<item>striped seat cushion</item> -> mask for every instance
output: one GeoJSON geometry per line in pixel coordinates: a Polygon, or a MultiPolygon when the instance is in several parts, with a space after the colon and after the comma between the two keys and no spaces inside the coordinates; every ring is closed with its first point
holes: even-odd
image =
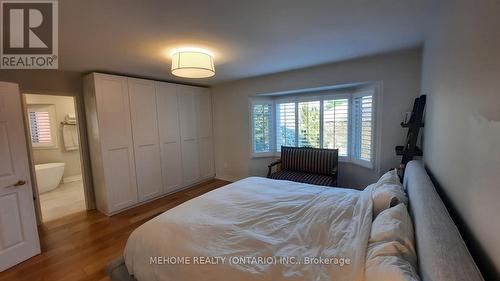
{"type": "Polygon", "coordinates": [[[282,170],[277,172],[270,175],[270,178],[275,179],[283,180],[287,180],[311,184],[327,186],[332,186],[336,185],[334,177],[327,175],[314,174],[298,172],[294,171],[282,170]]]}
{"type": "Polygon", "coordinates": [[[338,150],[336,149],[301,148],[293,147],[283,147],[281,149],[281,169],[284,170],[301,172],[328,175],[333,174],[338,162],[338,150]]]}

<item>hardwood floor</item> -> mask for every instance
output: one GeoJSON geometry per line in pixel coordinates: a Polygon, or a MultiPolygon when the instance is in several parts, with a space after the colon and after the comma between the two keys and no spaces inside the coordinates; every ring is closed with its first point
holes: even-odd
{"type": "Polygon", "coordinates": [[[167,210],[202,194],[230,183],[225,181],[215,179],[197,185],[193,187],[126,211],[111,217],[106,216],[96,210],[81,212],[40,225],[39,230],[42,253],[0,274],[0,280],[18,281],[56,281],[60,280],[83,281],[99,281],[110,280],[105,274],[104,270],[107,263],[120,256],[130,233],[136,228],[148,220],[167,210]]]}

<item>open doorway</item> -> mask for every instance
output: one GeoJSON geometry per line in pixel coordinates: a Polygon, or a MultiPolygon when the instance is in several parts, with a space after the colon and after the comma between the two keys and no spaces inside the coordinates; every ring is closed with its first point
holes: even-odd
{"type": "Polygon", "coordinates": [[[81,151],[79,130],[75,98],[70,96],[29,94],[24,94],[26,117],[29,132],[31,159],[34,169],[34,189],[38,196],[36,196],[41,214],[41,218],[43,222],[51,221],[68,215],[86,210],[81,151]]]}

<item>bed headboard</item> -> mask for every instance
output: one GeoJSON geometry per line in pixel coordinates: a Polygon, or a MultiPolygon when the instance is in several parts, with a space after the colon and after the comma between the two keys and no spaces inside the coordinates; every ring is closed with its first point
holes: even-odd
{"type": "Polygon", "coordinates": [[[438,194],[425,169],[421,161],[412,161],[407,164],[403,183],[408,192],[410,213],[412,217],[414,225],[416,246],[419,264],[419,274],[422,281],[446,281],[450,280],[461,281],[482,281],[484,280],[469,252],[456,226],[452,220],[444,204],[438,194]]]}

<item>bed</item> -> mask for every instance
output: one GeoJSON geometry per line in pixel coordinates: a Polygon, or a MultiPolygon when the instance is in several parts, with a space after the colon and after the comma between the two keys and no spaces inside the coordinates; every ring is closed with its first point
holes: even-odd
{"type": "MultiPolygon", "coordinates": [[[[336,276],[335,280],[361,280],[359,274],[363,269],[363,264],[372,218],[372,205],[370,188],[360,191],[348,189],[332,188],[258,178],[249,178],[208,193],[176,207],[144,224],[132,233],[127,244],[123,257],[111,263],[107,270],[113,281],[153,280],[274,280],[283,276],[288,280],[326,280],[330,276],[336,276]],[[331,266],[321,266],[326,261],[312,261],[307,265],[269,259],[296,257],[303,262],[303,258],[316,256],[335,257],[329,261],[338,263],[331,266]],[[232,262],[206,258],[202,263],[200,259],[213,256],[232,258],[232,262]],[[244,257],[262,258],[258,264],[244,257]],[[198,261],[186,261],[184,257],[198,257],[198,261]],[[340,261],[350,261],[349,266],[341,266],[340,261]]],[[[409,199],[409,209],[415,228],[415,241],[418,258],[418,271],[422,281],[461,280],[479,281],[483,280],[462,239],[435,190],[421,162],[413,161],[408,164],[404,180],[409,199]]]]}

